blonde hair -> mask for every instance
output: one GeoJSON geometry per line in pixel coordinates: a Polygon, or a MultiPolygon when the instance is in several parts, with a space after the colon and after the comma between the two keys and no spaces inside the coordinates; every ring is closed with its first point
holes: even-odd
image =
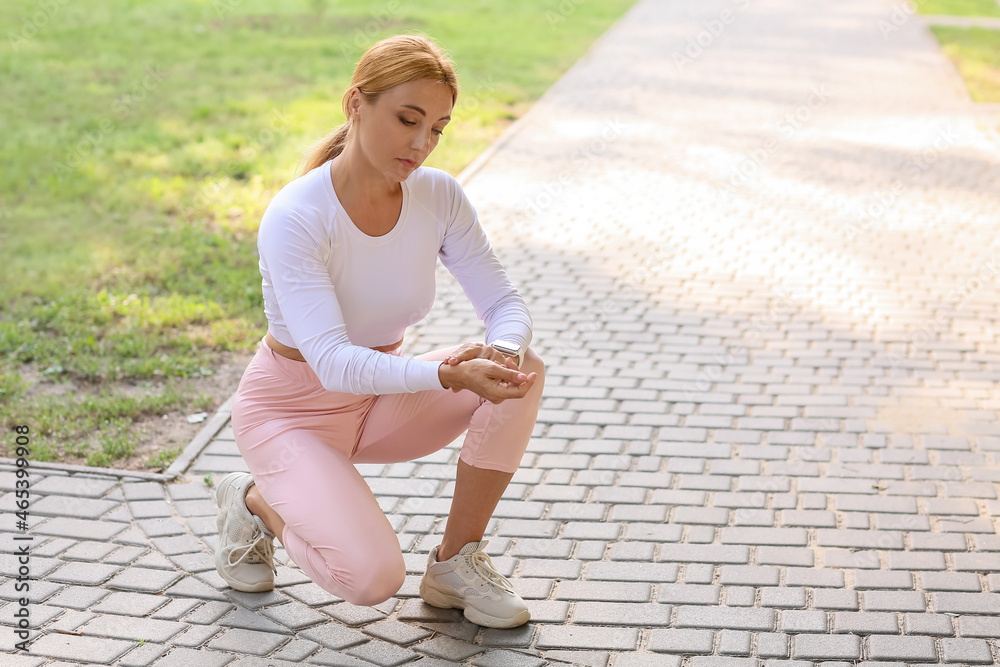
{"type": "Polygon", "coordinates": [[[304,152],[305,165],[296,178],[321,165],[340,154],[345,148],[352,125],[350,110],[348,106],[350,91],[357,86],[361,95],[370,103],[375,103],[384,91],[400,84],[419,79],[431,79],[448,85],[452,91],[452,105],[456,101],[459,89],[453,64],[441,48],[428,38],[421,35],[396,35],[379,41],[368,49],[357,64],[349,86],[342,99],[342,107],[346,121],[321,139],[315,142],[304,152]]]}

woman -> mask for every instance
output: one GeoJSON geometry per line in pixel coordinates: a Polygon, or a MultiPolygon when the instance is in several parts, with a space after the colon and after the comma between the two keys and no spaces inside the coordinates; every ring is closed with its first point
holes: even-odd
{"type": "Polygon", "coordinates": [[[483,550],[485,527],[522,458],[535,423],[544,381],[544,363],[530,347],[532,321],[524,303],[499,263],[460,184],[445,171],[420,165],[436,146],[458,96],[454,68],[437,46],[422,36],[401,35],[378,42],[361,58],[342,102],[347,122],[312,148],[302,174],[278,191],[262,217],[258,238],[265,312],[270,327],[241,380],[231,411],[235,439],[251,473],[230,473],[217,487],[219,545],[215,559],[219,573],[234,589],[252,592],[274,588],[273,539],[276,535],[294,562],[322,588],[356,605],[376,605],[396,594],[405,579],[405,567],[396,533],[354,464],[408,461],[438,451],[468,429],[459,460],[453,502],[441,544],[432,548],[418,592],[435,607],[462,608],[469,621],[491,627],[515,627],[530,620],[528,608],[483,550]],[[437,257],[459,281],[486,327],[485,342],[468,342],[409,358],[400,355],[404,329],[422,319],[433,306],[437,257]]]}

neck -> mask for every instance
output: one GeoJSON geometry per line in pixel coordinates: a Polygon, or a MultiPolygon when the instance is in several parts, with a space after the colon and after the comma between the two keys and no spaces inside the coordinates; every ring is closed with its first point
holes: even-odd
{"type": "Polygon", "coordinates": [[[361,153],[354,150],[354,142],[350,142],[341,154],[334,159],[331,166],[331,175],[334,187],[340,197],[374,204],[383,203],[387,199],[398,195],[401,191],[400,181],[387,178],[372,165],[361,153]]]}

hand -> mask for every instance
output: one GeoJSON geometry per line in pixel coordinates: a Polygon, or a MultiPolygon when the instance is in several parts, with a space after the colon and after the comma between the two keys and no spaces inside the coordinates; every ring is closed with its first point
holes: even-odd
{"type": "Polygon", "coordinates": [[[515,368],[511,368],[485,358],[473,358],[459,364],[450,365],[442,362],[440,369],[443,384],[456,392],[462,389],[468,389],[497,405],[506,399],[523,397],[532,387],[537,377],[537,373],[523,374],[515,368]]]}
{"type": "Polygon", "coordinates": [[[516,358],[507,357],[490,346],[480,342],[474,343],[464,343],[443,361],[451,365],[456,365],[461,362],[476,358],[483,358],[490,359],[501,365],[508,366],[504,360],[511,359],[514,363],[513,368],[518,369],[516,358]]]}
{"type": "MultiPolygon", "coordinates": [[[[450,366],[455,366],[463,362],[478,358],[489,359],[502,366],[515,370],[519,369],[516,358],[506,356],[485,343],[478,342],[474,343],[464,343],[450,355],[444,359],[444,363],[450,366]]],[[[453,386],[452,391],[457,393],[461,388],[453,386]]]]}

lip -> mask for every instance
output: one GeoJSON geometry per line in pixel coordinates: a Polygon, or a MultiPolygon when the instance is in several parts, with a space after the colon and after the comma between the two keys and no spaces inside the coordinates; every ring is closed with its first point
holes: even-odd
{"type": "Polygon", "coordinates": [[[406,166],[412,169],[416,167],[416,163],[414,161],[398,158],[396,159],[398,160],[406,166]]]}

